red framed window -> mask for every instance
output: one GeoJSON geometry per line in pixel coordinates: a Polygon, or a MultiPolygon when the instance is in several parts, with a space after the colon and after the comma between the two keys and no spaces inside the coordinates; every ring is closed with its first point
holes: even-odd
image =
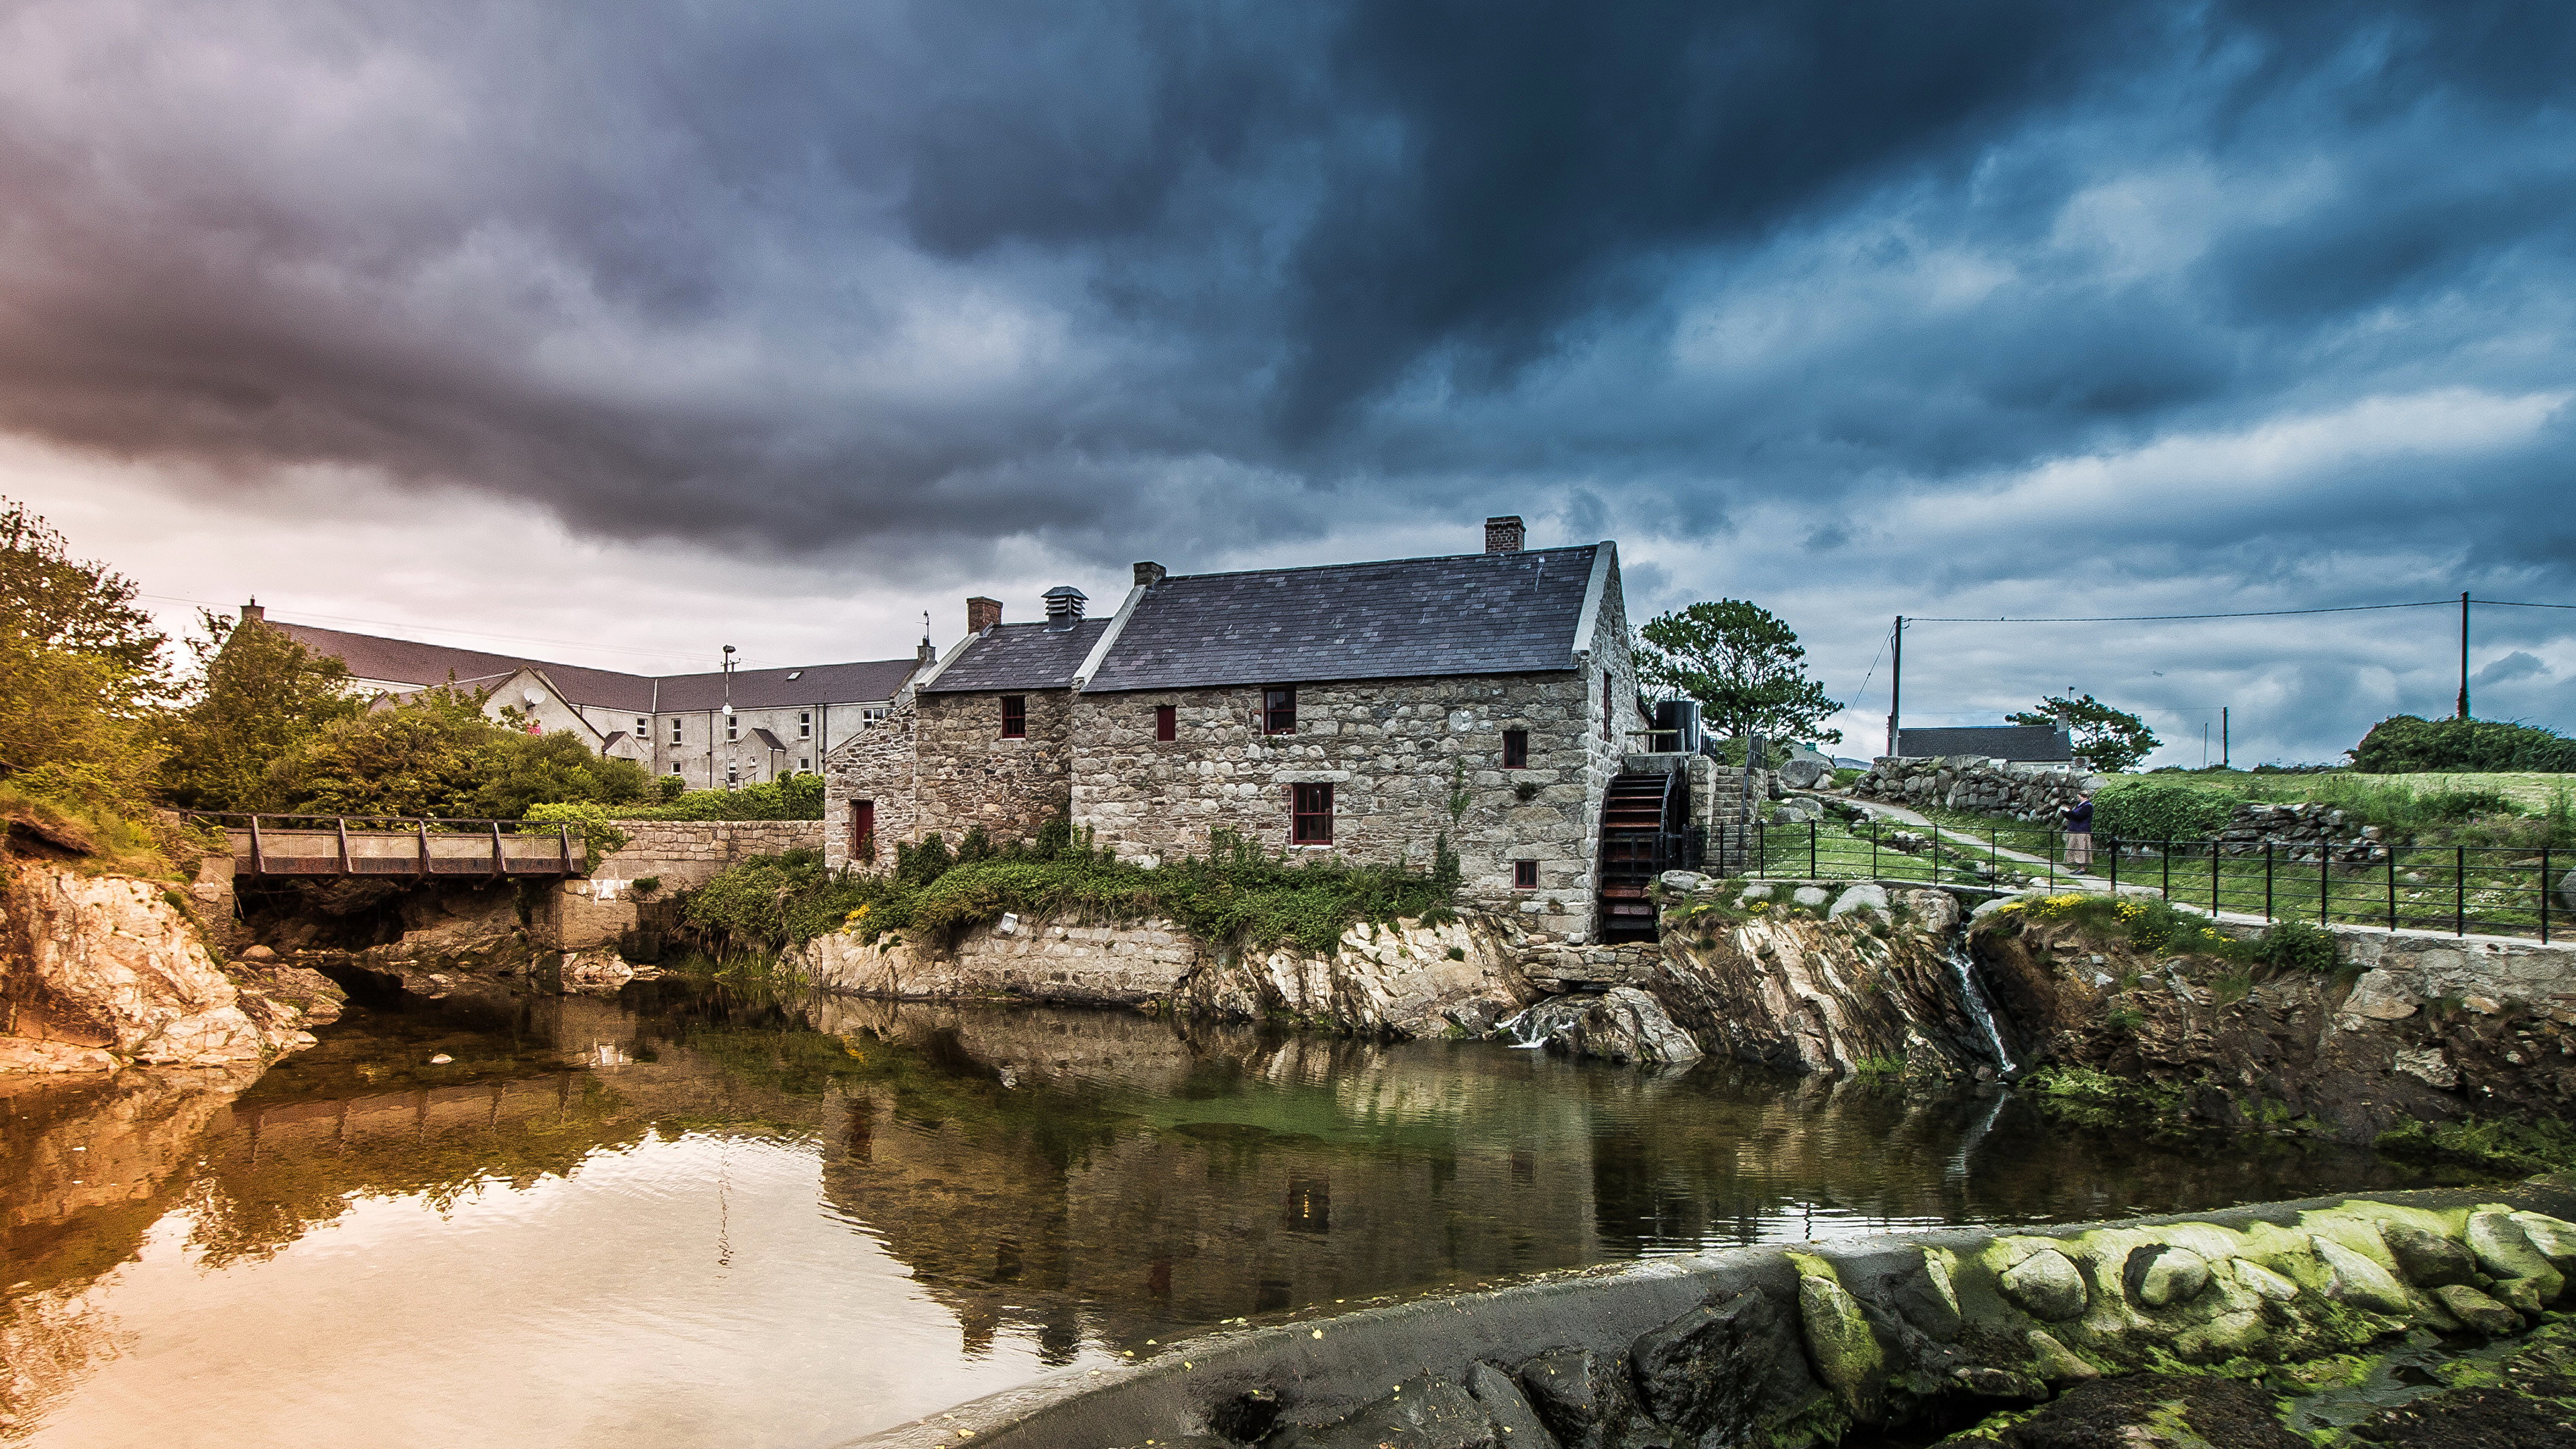
{"type": "Polygon", "coordinates": [[[1538,862],[1530,860],[1522,860],[1513,862],[1513,884],[1515,889],[1531,890],[1538,888],[1538,862]]]}
{"type": "Polygon", "coordinates": [[[1177,707],[1173,705],[1162,705],[1155,708],[1155,739],[1159,742],[1171,742],[1177,739],[1177,707]]]}
{"type": "Polygon", "coordinates": [[[1333,841],[1333,785],[1329,783],[1295,784],[1291,786],[1292,824],[1291,842],[1297,845],[1330,845],[1333,841]]]}
{"type": "Polygon", "coordinates": [[[1503,732],[1503,754],[1502,767],[1506,769],[1528,769],[1529,747],[1528,731],[1524,729],[1508,729],[1503,732]]]}
{"type": "Polygon", "coordinates": [[[1294,734],[1297,730],[1296,693],[1293,688],[1269,688],[1264,691],[1263,730],[1264,734],[1294,734]]]}
{"type": "Polygon", "coordinates": [[[1026,737],[1026,698],[1020,695],[1000,696],[1000,737],[1007,739],[1020,739],[1026,737]]]}

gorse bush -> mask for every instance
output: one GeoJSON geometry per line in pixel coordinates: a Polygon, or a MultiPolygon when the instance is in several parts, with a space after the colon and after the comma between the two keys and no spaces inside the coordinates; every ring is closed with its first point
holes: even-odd
{"type": "Polygon", "coordinates": [[[2495,721],[2450,719],[2429,720],[2402,714],[2377,723],[2353,750],[2353,768],[2366,773],[2383,774],[2459,772],[2576,772],[2576,741],[2540,727],[2495,721]]]}
{"type": "Polygon", "coordinates": [[[2333,933],[2309,922],[2280,921],[2252,940],[2240,940],[2215,928],[2207,918],[2152,897],[2070,893],[2004,902],[1998,913],[2025,920],[2068,921],[2103,939],[2122,939],[2141,950],[2163,955],[2197,955],[2278,969],[2332,973],[2340,963],[2333,933]]]}
{"type": "Polygon", "coordinates": [[[1442,838],[1428,873],[1389,865],[1356,866],[1320,861],[1289,862],[1220,832],[1206,857],[1187,857],[1153,869],[1118,860],[1057,819],[1033,842],[992,843],[973,830],[952,850],[941,836],[898,848],[893,870],[880,874],[832,873],[809,851],[743,861],[684,897],[683,919],[718,945],[778,948],[844,929],[873,940],[897,934],[944,942],[1008,912],[1095,921],[1174,920],[1199,939],[1222,949],[1263,949],[1287,945],[1326,955],[1356,923],[1442,917],[1458,886],[1458,863],[1442,838]]]}
{"type": "Polygon", "coordinates": [[[2196,840],[2215,835],[2227,826],[2236,804],[2231,796],[2193,785],[2151,778],[2110,784],[2096,794],[2093,828],[2097,835],[2135,841],[2196,840]]]}

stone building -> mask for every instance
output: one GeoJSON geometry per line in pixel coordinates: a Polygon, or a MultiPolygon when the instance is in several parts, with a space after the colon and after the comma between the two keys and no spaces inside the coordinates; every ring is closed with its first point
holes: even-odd
{"type": "Polygon", "coordinates": [[[886,718],[900,689],[933,657],[926,641],[915,658],[756,669],[659,676],[637,675],[267,619],[262,607],[245,604],[241,622],[277,629],[315,653],[338,658],[350,669],[357,687],[369,695],[396,697],[451,684],[482,696],[485,712],[499,718],[504,710],[546,732],[571,731],[601,754],[635,760],[657,775],[678,775],[692,788],[717,788],[816,770],[829,751],[886,718]]]}
{"type": "Polygon", "coordinates": [[[831,861],[843,865],[863,828],[879,847],[981,822],[995,838],[1026,834],[1057,809],[1122,858],[1151,863],[1204,852],[1224,833],[1297,857],[1429,866],[1443,836],[1460,857],[1463,899],[1573,941],[1598,931],[1603,808],[1643,733],[1614,543],[1526,550],[1518,518],[1492,519],[1482,554],[1188,576],[1145,562],[1112,619],[1056,619],[1005,627],[990,601],[970,601],[972,636],[910,690],[910,718],[885,738],[854,741],[826,768],[831,861]]]}

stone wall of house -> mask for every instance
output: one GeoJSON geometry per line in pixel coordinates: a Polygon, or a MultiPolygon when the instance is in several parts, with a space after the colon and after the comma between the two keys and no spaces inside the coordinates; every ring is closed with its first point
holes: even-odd
{"type": "MultiPolygon", "coordinates": [[[[914,839],[941,832],[951,844],[979,825],[993,841],[1034,838],[1046,820],[1068,810],[1070,786],[1069,757],[1073,696],[1069,690],[1024,691],[1026,738],[1001,738],[999,694],[917,695],[914,839]]],[[[891,865],[893,840],[880,825],[881,863],[891,865]]]]}
{"type": "Polygon", "coordinates": [[[912,693],[899,698],[885,722],[856,734],[835,749],[825,762],[826,798],[823,847],[827,865],[835,870],[855,864],[865,868],[892,864],[895,843],[920,839],[915,796],[915,752],[918,734],[918,714],[912,693]],[[860,800],[872,803],[875,830],[871,856],[853,861],[853,805],[860,800]]]}
{"type": "Polygon", "coordinates": [[[1592,843],[1599,796],[1597,704],[1586,674],[1568,670],[1549,674],[1369,681],[1297,686],[1297,733],[1265,736],[1255,727],[1264,691],[1250,686],[1085,696],[1074,707],[1074,820],[1125,859],[1158,861],[1207,852],[1213,831],[1231,831],[1268,850],[1288,849],[1299,857],[1429,868],[1444,832],[1461,858],[1463,902],[1527,916],[1531,926],[1565,935],[1587,929],[1592,843]],[[1291,845],[1292,786],[1314,782],[1334,786],[1334,839],[1330,846],[1291,845]],[[1503,731],[1529,731],[1529,769],[1502,769],[1503,731]],[[1512,862],[1539,862],[1538,890],[1514,891],[1512,862]],[[1178,739],[1155,741],[1155,709],[1175,706],[1178,739]]]}

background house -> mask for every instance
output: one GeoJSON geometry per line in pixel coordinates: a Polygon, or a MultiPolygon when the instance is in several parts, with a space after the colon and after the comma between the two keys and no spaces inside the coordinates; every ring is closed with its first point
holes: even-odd
{"type": "Polygon", "coordinates": [[[486,693],[485,711],[497,719],[509,707],[552,729],[572,729],[600,752],[636,760],[657,775],[678,775],[695,789],[754,783],[790,773],[815,771],[829,749],[884,719],[899,689],[929,658],[928,648],[911,658],[734,671],[730,686],[732,716],[723,714],[728,689],[722,670],[680,675],[645,676],[268,619],[259,605],[244,605],[241,620],[277,629],[315,653],[340,658],[366,693],[399,696],[453,682],[486,693]]]}
{"type": "Polygon", "coordinates": [[[2069,733],[2062,727],[2006,725],[1969,727],[1901,728],[1898,733],[1898,756],[1908,758],[1929,758],[1965,756],[2014,762],[2071,764],[2074,758],[2069,733]]]}

